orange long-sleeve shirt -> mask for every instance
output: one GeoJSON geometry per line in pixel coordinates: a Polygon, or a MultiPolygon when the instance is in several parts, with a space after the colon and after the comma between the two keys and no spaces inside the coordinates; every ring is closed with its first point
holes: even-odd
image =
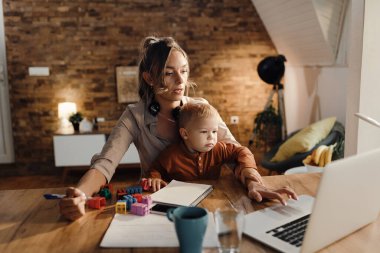
{"type": "Polygon", "coordinates": [[[208,152],[200,153],[190,153],[183,142],[179,143],[170,145],[160,153],[159,157],[153,163],[149,173],[151,178],[161,178],[166,181],[171,181],[172,179],[184,181],[188,181],[200,179],[217,179],[220,175],[222,164],[231,162],[238,163],[234,170],[235,175],[239,180],[240,176],[241,170],[245,168],[257,168],[253,155],[248,148],[241,146],[237,146],[231,143],[219,142],[215,145],[213,149],[208,152]]]}

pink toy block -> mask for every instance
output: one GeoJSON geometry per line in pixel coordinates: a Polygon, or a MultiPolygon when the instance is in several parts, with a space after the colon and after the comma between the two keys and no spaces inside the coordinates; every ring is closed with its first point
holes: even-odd
{"type": "Polygon", "coordinates": [[[150,213],[150,210],[146,204],[139,203],[136,203],[132,204],[130,212],[133,214],[137,215],[144,216],[150,213]]]}
{"type": "Polygon", "coordinates": [[[100,208],[105,206],[106,204],[106,199],[103,197],[92,197],[91,199],[87,200],[87,204],[89,208],[96,209],[100,209],[100,208]]]}
{"type": "Polygon", "coordinates": [[[152,205],[153,201],[150,195],[146,195],[142,197],[142,199],[141,203],[146,204],[148,207],[150,209],[152,205]]]}
{"type": "Polygon", "coordinates": [[[121,214],[127,214],[127,205],[125,201],[118,201],[117,203],[116,201],[115,208],[115,212],[121,214]]]}

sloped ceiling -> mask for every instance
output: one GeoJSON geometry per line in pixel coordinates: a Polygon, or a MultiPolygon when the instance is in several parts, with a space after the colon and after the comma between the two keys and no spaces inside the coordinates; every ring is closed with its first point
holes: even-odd
{"type": "Polygon", "coordinates": [[[288,61],[295,65],[312,66],[319,66],[334,65],[336,58],[343,25],[346,7],[348,0],[270,0],[252,0],[252,1],[269,34],[279,53],[285,55],[288,61]]]}

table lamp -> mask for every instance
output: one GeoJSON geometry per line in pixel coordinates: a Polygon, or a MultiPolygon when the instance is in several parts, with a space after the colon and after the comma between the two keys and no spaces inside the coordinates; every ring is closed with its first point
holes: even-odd
{"type": "Polygon", "coordinates": [[[77,112],[77,108],[75,103],[71,102],[64,102],[58,104],[58,116],[60,120],[60,124],[59,131],[57,132],[64,134],[70,134],[74,133],[74,129],[70,121],[69,122],[69,118],[72,114],[77,112]]]}
{"type": "Polygon", "coordinates": [[[367,116],[363,114],[359,113],[355,113],[354,115],[363,120],[372,125],[380,128],[380,123],[374,119],[367,116]]]}

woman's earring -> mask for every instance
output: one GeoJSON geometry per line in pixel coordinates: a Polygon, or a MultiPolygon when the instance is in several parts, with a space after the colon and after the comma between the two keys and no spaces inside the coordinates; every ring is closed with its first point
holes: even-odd
{"type": "Polygon", "coordinates": [[[148,108],[151,115],[156,116],[157,116],[160,110],[160,106],[159,103],[154,100],[153,99],[149,106],[149,108],[148,108]]]}

